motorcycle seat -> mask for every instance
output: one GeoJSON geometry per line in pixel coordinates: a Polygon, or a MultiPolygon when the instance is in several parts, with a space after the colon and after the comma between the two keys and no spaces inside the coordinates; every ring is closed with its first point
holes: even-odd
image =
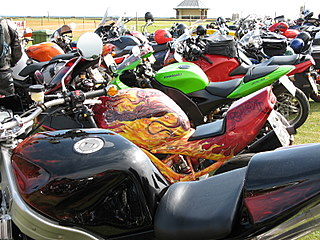
{"type": "Polygon", "coordinates": [[[202,239],[218,239],[226,237],[231,233],[235,216],[238,208],[241,203],[241,198],[246,172],[246,167],[245,167],[199,181],[191,182],[179,182],[170,186],[162,198],[155,214],[154,228],[156,238],[160,240],[165,239],[185,240],[202,239]]]}
{"type": "Polygon", "coordinates": [[[45,61],[47,62],[36,62],[26,66],[27,67],[23,68],[19,74],[20,76],[25,77],[29,76],[30,74],[35,72],[37,70],[41,70],[45,65],[49,63],[49,61],[45,61]]]}
{"type": "Polygon", "coordinates": [[[126,46],[125,48],[117,50],[115,53],[114,57],[120,57],[125,55],[133,53],[132,52],[132,50],[134,46],[126,46]]]}
{"type": "Polygon", "coordinates": [[[62,54],[54,56],[50,61],[50,63],[60,60],[69,60],[77,56],[79,54],[75,52],[72,53],[62,54]]]}
{"type": "Polygon", "coordinates": [[[238,78],[236,79],[230,80],[222,82],[210,82],[208,86],[205,88],[210,94],[222,97],[227,97],[233,90],[239,86],[242,81],[242,78],[238,78]]]}
{"type": "Polygon", "coordinates": [[[277,65],[265,66],[261,66],[257,65],[259,66],[255,66],[249,69],[245,76],[244,75],[243,81],[246,83],[252,80],[259,79],[257,78],[261,78],[271,73],[277,69],[278,67],[277,65]]]}
{"type": "Polygon", "coordinates": [[[207,138],[213,137],[221,135],[225,132],[225,118],[221,119],[219,119],[211,123],[209,123],[197,126],[195,131],[189,139],[189,141],[197,140],[207,138]]]}
{"type": "Polygon", "coordinates": [[[250,65],[249,65],[245,63],[241,63],[241,65],[240,65],[233,70],[229,75],[230,76],[241,75],[245,75],[248,71],[248,70],[254,66],[250,65]]]}
{"type": "Polygon", "coordinates": [[[263,62],[259,64],[258,65],[258,66],[262,66],[279,65],[295,65],[301,62],[301,56],[298,54],[293,54],[295,55],[281,56],[274,56],[263,62]]]}

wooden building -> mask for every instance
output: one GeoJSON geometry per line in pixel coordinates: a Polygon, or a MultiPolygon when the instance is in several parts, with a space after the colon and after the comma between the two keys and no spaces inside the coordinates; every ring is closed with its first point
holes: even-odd
{"type": "Polygon", "coordinates": [[[209,9],[199,0],[184,0],[175,8],[174,8],[176,11],[176,18],[179,19],[206,19],[207,17],[207,12],[209,9]]]}

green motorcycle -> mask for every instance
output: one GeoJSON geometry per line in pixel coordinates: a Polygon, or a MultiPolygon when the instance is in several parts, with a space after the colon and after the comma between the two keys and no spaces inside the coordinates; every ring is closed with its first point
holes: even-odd
{"type": "MultiPolygon", "coordinates": [[[[304,94],[300,92],[286,76],[286,74],[293,70],[294,66],[289,65],[259,66],[254,66],[244,77],[223,82],[209,82],[208,78],[201,68],[195,64],[188,62],[182,62],[174,63],[164,67],[155,73],[152,69],[150,58],[152,58],[152,52],[149,47],[141,47],[133,50],[133,54],[123,61],[117,68],[114,79],[110,83],[115,85],[120,89],[131,87],[149,87],[161,90],[174,100],[187,114],[191,121],[196,126],[220,118],[231,103],[240,98],[244,97],[265,87],[272,85],[274,94],[278,97],[284,92],[288,92],[299,99],[300,109],[299,114],[293,119],[287,119],[291,125],[296,128],[302,125],[308,116],[310,107],[307,99],[304,94]]],[[[278,108],[279,112],[286,110],[278,108]]]]}

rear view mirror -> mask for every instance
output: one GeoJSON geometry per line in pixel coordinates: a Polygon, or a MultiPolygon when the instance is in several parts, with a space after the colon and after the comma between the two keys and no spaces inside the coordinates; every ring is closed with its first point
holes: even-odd
{"type": "Polygon", "coordinates": [[[79,37],[77,44],[77,48],[80,55],[87,60],[94,60],[98,58],[99,58],[102,53],[103,47],[102,39],[96,33],[92,32],[86,32],[79,37]]]}

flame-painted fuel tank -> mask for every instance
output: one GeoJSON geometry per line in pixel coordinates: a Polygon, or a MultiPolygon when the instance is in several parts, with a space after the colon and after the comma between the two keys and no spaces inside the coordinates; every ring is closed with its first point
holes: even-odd
{"type": "Polygon", "coordinates": [[[152,224],[152,214],[155,209],[156,198],[167,185],[167,183],[145,154],[135,145],[116,133],[103,129],[80,129],[76,130],[64,130],[38,133],[24,140],[13,150],[12,163],[19,191],[24,201],[35,210],[49,218],[58,221],[61,225],[76,226],[94,233],[105,238],[149,229],[152,224]]]}
{"type": "Polygon", "coordinates": [[[154,89],[131,88],[119,90],[117,95],[113,96],[103,96],[99,98],[102,104],[97,104],[93,107],[94,117],[98,127],[111,130],[125,137],[140,147],[150,150],[172,141],[179,141],[181,138],[190,136],[194,130],[190,127],[190,123],[187,116],[176,103],[161,91],[154,89]]]}
{"type": "Polygon", "coordinates": [[[208,78],[204,72],[200,67],[193,63],[187,62],[181,63],[174,63],[160,69],[155,75],[155,79],[162,84],[168,87],[172,87],[178,89],[186,94],[200,90],[204,89],[209,83],[208,78]]]}

